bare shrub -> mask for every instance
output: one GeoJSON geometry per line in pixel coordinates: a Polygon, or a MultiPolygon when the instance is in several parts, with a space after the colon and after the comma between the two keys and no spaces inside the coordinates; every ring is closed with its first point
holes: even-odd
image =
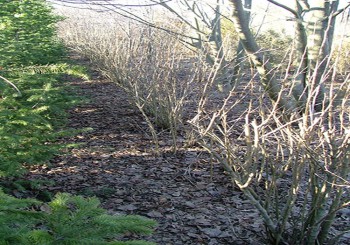
{"type": "MultiPolygon", "coordinates": [[[[267,237],[272,244],[332,244],[337,243],[341,236],[348,232],[349,226],[337,227],[335,223],[337,213],[349,206],[350,140],[349,107],[350,90],[349,79],[341,82],[336,82],[334,73],[327,102],[320,113],[316,113],[312,110],[307,110],[302,116],[295,114],[286,122],[285,117],[270,102],[257,86],[252,78],[244,88],[234,88],[219,109],[204,113],[209,102],[205,97],[201,101],[197,115],[191,122],[196,131],[199,142],[211,155],[214,159],[223,165],[227,174],[245,195],[250,202],[259,212],[267,228],[267,237]]],[[[311,95],[307,103],[309,108],[313,108],[313,102],[311,95]]],[[[317,93],[317,87],[312,86],[313,90],[309,94],[317,93]]]]}
{"type": "Polygon", "coordinates": [[[170,130],[175,151],[178,132],[183,122],[183,115],[185,104],[190,103],[190,99],[197,87],[196,83],[203,67],[197,64],[199,59],[184,46],[177,36],[146,26],[134,23],[129,20],[123,24],[119,19],[111,25],[89,23],[89,18],[75,22],[71,20],[62,24],[63,33],[62,37],[66,44],[90,59],[94,63],[111,79],[127,91],[132,101],[142,113],[149,127],[157,147],[158,144],[158,129],[165,129],[170,130]]]}

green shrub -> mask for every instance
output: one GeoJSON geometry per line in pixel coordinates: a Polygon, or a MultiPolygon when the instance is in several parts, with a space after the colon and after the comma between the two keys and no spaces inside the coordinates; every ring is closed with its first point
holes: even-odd
{"type": "Polygon", "coordinates": [[[350,58],[349,60],[350,52],[350,38],[349,38],[342,40],[342,42],[336,43],[333,54],[332,55],[332,60],[337,63],[337,72],[341,74],[346,76],[350,71],[350,58]]]}
{"type": "Polygon", "coordinates": [[[0,176],[20,175],[24,171],[23,164],[39,164],[49,159],[59,149],[59,145],[52,145],[51,142],[68,132],[57,132],[58,126],[63,125],[65,110],[78,100],[68,96],[58,81],[61,74],[71,69],[66,65],[56,65],[39,66],[43,64],[57,62],[62,56],[64,50],[62,44],[57,41],[55,24],[60,18],[52,14],[51,9],[44,0],[28,0],[16,1],[0,0],[0,120],[0,176]],[[15,86],[19,91],[13,90],[15,86]],[[14,85],[9,86],[9,81],[14,85]]]}
{"type": "Polygon", "coordinates": [[[277,66],[287,62],[289,57],[285,55],[289,49],[291,53],[291,49],[293,41],[291,37],[286,34],[277,32],[277,31],[270,29],[260,33],[257,37],[257,42],[263,49],[269,53],[273,53],[273,56],[269,55],[270,62],[277,66]]]}
{"type": "Polygon", "coordinates": [[[57,130],[64,124],[66,116],[64,110],[79,102],[79,98],[69,95],[66,90],[67,86],[62,86],[58,80],[59,74],[48,73],[46,74],[29,71],[16,74],[16,72],[12,71],[6,74],[14,82],[21,92],[21,97],[10,87],[5,85],[0,81],[0,85],[3,85],[0,102],[0,176],[13,176],[20,175],[24,170],[23,165],[34,164],[39,164],[45,162],[61,149],[62,145],[49,143],[62,136],[66,135],[70,132],[66,130],[57,130]]]}
{"type": "Polygon", "coordinates": [[[52,14],[51,9],[44,0],[24,0],[20,1],[4,0],[0,0],[0,52],[1,56],[0,63],[1,67],[11,66],[54,63],[60,57],[63,51],[63,47],[56,37],[56,30],[55,25],[60,18],[52,14]]]}
{"type": "MultiPolygon", "coordinates": [[[[23,188],[29,183],[21,183],[13,178],[2,178],[12,176],[17,176],[25,172],[26,166],[47,162],[63,146],[53,143],[58,138],[71,133],[64,129],[67,109],[81,100],[67,92],[68,86],[60,81],[63,74],[87,77],[80,67],[57,63],[63,53],[62,45],[56,41],[55,24],[58,18],[51,14],[51,10],[43,0],[30,0],[12,1],[0,0],[0,141],[0,184],[8,188],[12,186],[23,188]]],[[[85,199],[80,196],[72,196],[68,194],[59,194],[50,202],[46,204],[34,199],[20,199],[7,195],[0,187],[0,245],[17,244],[59,245],[88,244],[129,244],[140,245],[149,243],[142,241],[129,241],[125,242],[117,241],[118,235],[128,232],[143,234],[149,234],[155,225],[154,221],[137,216],[116,216],[108,215],[106,210],[100,208],[98,199],[94,198],[85,199]]],[[[51,198],[50,193],[45,193],[45,199],[51,198]]]]}
{"type": "Polygon", "coordinates": [[[44,204],[36,200],[28,199],[17,199],[5,194],[0,190],[0,244],[28,244],[32,245],[36,244],[40,245],[47,244],[57,245],[86,244],[136,244],[134,245],[153,244],[142,241],[133,241],[123,242],[117,241],[117,237],[127,232],[138,234],[150,234],[156,224],[154,221],[138,216],[118,216],[108,215],[105,210],[99,207],[100,203],[96,198],[89,198],[85,199],[80,196],[72,196],[68,194],[57,194],[53,201],[47,204],[44,204]]]}

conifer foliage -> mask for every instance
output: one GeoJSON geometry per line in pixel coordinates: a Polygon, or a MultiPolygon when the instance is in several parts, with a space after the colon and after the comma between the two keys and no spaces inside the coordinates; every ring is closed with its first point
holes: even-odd
{"type": "Polygon", "coordinates": [[[148,245],[153,243],[142,241],[116,241],[117,236],[126,232],[130,232],[138,234],[150,234],[155,225],[154,221],[138,216],[116,216],[108,215],[104,209],[100,208],[98,199],[94,198],[90,198],[86,199],[80,196],[74,196],[67,194],[57,194],[55,198],[47,204],[31,199],[19,199],[12,197],[0,192],[0,244],[17,244],[40,245],[45,244],[60,245],[83,244],[148,245]]]}
{"type": "Polygon", "coordinates": [[[56,129],[64,120],[65,109],[73,105],[78,100],[68,95],[59,79],[61,75],[69,70],[67,66],[62,69],[56,69],[64,53],[63,47],[56,36],[55,24],[60,18],[52,14],[52,10],[44,0],[26,0],[18,1],[0,0],[0,123],[0,176],[18,176],[24,172],[23,165],[44,163],[58,150],[59,146],[47,143],[67,133],[56,129]]]}
{"type": "MultiPolygon", "coordinates": [[[[67,74],[84,77],[87,75],[78,67],[62,63],[63,47],[56,38],[55,25],[59,18],[53,15],[50,8],[44,0],[23,0],[19,1],[5,0],[0,0],[0,154],[0,184],[11,181],[16,177],[22,175],[26,170],[26,166],[46,163],[62,147],[54,143],[56,139],[69,133],[64,127],[66,115],[65,110],[81,100],[72,95],[62,81],[62,75],[67,74]]],[[[149,234],[156,225],[154,221],[138,216],[122,216],[108,215],[106,210],[99,207],[100,203],[97,198],[86,198],[59,193],[48,204],[34,199],[19,199],[4,193],[0,185],[0,245],[15,244],[32,245],[115,244],[122,245],[126,244],[135,245],[152,244],[144,241],[117,241],[123,233],[149,234]]]]}
{"type": "Polygon", "coordinates": [[[23,0],[19,1],[7,0],[0,0],[0,51],[1,55],[0,66],[19,65],[44,64],[55,62],[62,52],[64,46],[57,40],[55,25],[60,18],[52,14],[51,9],[44,0],[23,0]]]}

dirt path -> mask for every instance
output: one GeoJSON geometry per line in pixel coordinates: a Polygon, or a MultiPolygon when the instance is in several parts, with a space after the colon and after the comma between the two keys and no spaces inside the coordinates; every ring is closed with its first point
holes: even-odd
{"type": "Polygon", "coordinates": [[[52,162],[51,166],[33,170],[30,176],[34,179],[46,178],[55,181],[55,185],[47,188],[51,191],[58,192],[66,192],[88,196],[96,195],[100,198],[102,205],[112,213],[121,214],[137,214],[153,218],[159,222],[159,226],[152,236],[144,238],[159,244],[169,245],[200,244],[263,244],[261,219],[257,218],[257,214],[223,174],[221,167],[216,165],[212,167],[206,154],[196,149],[181,150],[175,155],[168,150],[170,143],[164,135],[162,146],[162,154],[158,156],[152,154],[152,141],[147,132],[147,126],[137,109],[129,104],[126,94],[114,84],[107,81],[96,72],[93,72],[93,78],[89,82],[75,79],[70,83],[77,88],[78,93],[90,99],[89,103],[73,108],[70,112],[69,127],[78,129],[85,128],[92,128],[92,130],[72,137],[63,139],[66,143],[84,143],[80,148],[68,149],[66,156],[57,156],[52,162]]]}

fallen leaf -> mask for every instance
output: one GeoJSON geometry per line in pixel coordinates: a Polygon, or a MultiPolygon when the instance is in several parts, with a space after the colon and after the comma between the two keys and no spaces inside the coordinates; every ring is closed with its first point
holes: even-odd
{"type": "Polygon", "coordinates": [[[133,211],[137,209],[137,208],[136,206],[132,204],[127,204],[129,205],[123,205],[116,208],[123,211],[133,211]]]}
{"type": "Polygon", "coordinates": [[[155,211],[151,211],[147,213],[147,216],[151,218],[161,218],[164,216],[159,212],[155,211]]]}
{"type": "Polygon", "coordinates": [[[203,228],[199,230],[201,230],[201,231],[210,237],[215,238],[219,237],[221,235],[222,231],[218,228],[203,228]]]}

